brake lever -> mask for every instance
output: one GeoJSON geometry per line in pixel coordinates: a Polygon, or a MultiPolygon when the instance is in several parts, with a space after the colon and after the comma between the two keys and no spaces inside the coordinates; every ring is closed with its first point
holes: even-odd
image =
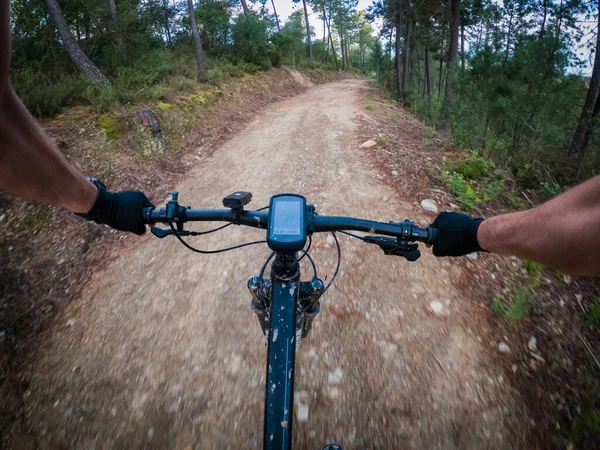
{"type": "MultiPolygon", "coordinates": [[[[156,226],[152,226],[151,229],[151,233],[155,236],[162,239],[162,238],[175,234],[172,229],[164,229],[156,226]]],[[[180,236],[188,236],[191,234],[190,231],[186,230],[177,230],[177,234],[180,236]]]]}
{"type": "Polygon", "coordinates": [[[421,254],[416,243],[409,243],[405,241],[398,242],[397,239],[388,237],[372,236],[365,236],[363,239],[364,242],[375,244],[379,246],[383,250],[384,254],[403,257],[409,261],[413,262],[420,258],[421,254]]]}

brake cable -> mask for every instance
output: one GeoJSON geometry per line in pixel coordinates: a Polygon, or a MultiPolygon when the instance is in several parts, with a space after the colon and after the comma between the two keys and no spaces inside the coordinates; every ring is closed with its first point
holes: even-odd
{"type": "Polygon", "coordinates": [[[323,295],[329,288],[333,283],[339,271],[341,263],[341,251],[339,242],[335,232],[331,231],[337,247],[337,253],[338,259],[336,268],[333,277],[323,291],[321,295],[323,295]]]}
{"type": "Polygon", "coordinates": [[[312,243],[312,235],[309,235],[308,238],[309,242],[307,247],[306,250],[302,250],[303,254],[304,253],[298,260],[299,263],[307,254],[310,250],[312,243]]]}
{"type": "Polygon", "coordinates": [[[215,250],[203,250],[197,249],[186,243],[178,233],[174,226],[172,221],[169,221],[168,223],[171,229],[178,240],[182,244],[188,249],[197,253],[206,254],[213,254],[220,253],[244,247],[253,245],[266,243],[266,240],[256,241],[249,242],[226,248],[215,250]]]}

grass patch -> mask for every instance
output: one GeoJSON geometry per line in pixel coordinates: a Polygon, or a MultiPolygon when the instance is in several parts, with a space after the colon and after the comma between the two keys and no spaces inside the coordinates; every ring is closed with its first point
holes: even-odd
{"type": "Polygon", "coordinates": [[[583,315],[584,321],[590,325],[598,327],[600,324],[600,297],[596,297],[589,311],[583,315]]]}
{"type": "Polygon", "coordinates": [[[369,110],[373,110],[374,107],[373,104],[370,103],[366,105],[366,109],[369,110]]]}
{"type": "Polygon", "coordinates": [[[585,434],[590,434],[597,437],[600,433],[600,409],[592,409],[582,412],[582,414],[574,419],[572,427],[572,431],[575,439],[579,439],[583,438],[585,434]]]}
{"type": "Polygon", "coordinates": [[[542,277],[544,266],[536,262],[528,260],[522,260],[523,264],[527,272],[530,277],[530,287],[533,289],[537,289],[541,285],[542,277]]]}
{"type": "Polygon", "coordinates": [[[97,125],[102,129],[108,138],[112,140],[116,140],[120,138],[127,131],[127,127],[126,122],[109,114],[103,114],[98,117],[97,125]]]}
{"type": "Polygon", "coordinates": [[[421,131],[422,141],[425,146],[429,146],[433,145],[433,139],[435,135],[435,132],[434,128],[428,126],[424,126],[421,131]]]}
{"type": "Polygon", "coordinates": [[[50,206],[31,204],[26,207],[24,214],[19,214],[15,216],[15,220],[11,221],[9,228],[11,232],[16,234],[25,233],[31,233],[36,234],[49,231],[52,221],[50,206]]]}
{"type": "MultiPolygon", "coordinates": [[[[470,210],[474,208],[476,204],[486,201],[491,201],[498,197],[504,192],[505,186],[504,178],[501,172],[496,169],[494,162],[483,157],[479,156],[477,152],[472,152],[470,155],[458,161],[447,163],[442,171],[440,180],[445,181],[449,184],[451,193],[455,196],[458,203],[466,210],[470,210]]],[[[424,127],[422,134],[425,139],[434,139],[430,127],[424,127]]]]}
{"type": "Polygon", "coordinates": [[[494,313],[500,317],[510,322],[514,322],[519,320],[526,316],[531,306],[531,304],[528,299],[525,291],[522,290],[515,293],[510,297],[508,301],[504,301],[496,297],[493,298],[491,308],[494,313]]]}

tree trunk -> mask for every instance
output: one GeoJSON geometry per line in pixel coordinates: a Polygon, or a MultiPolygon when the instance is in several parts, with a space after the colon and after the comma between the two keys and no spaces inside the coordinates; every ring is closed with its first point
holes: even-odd
{"type": "Polygon", "coordinates": [[[363,39],[362,32],[359,32],[359,66],[360,70],[364,72],[363,53],[363,39]]]}
{"type": "Polygon", "coordinates": [[[442,96],[441,95],[441,90],[443,75],[443,52],[445,41],[444,43],[444,38],[442,37],[439,55],[440,64],[439,67],[438,90],[438,97],[442,96]]]}
{"type": "Polygon", "coordinates": [[[102,86],[107,87],[112,87],[109,81],[87,56],[75,41],[69,27],[64,18],[62,11],[59,6],[57,0],[46,0],[47,7],[54,22],[60,38],[71,59],[75,65],[83,74],[102,86]]]}
{"type": "Polygon", "coordinates": [[[337,72],[339,69],[337,57],[335,51],[335,47],[332,38],[331,33],[330,20],[326,13],[325,4],[323,1],[322,5],[323,9],[323,13],[326,21],[329,39],[330,45],[331,43],[332,54],[334,59],[336,70],[337,72]]]}
{"type": "Polygon", "coordinates": [[[402,57],[403,61],[402,64],[403,68],[402,73],[402,102],[404,103],[407,99],[409,68],[410,40],[410,20],[408,17],[406,20],[404,36],[403,51],[402,57]]]}
{"type": "Polygon", "coordinates": [[[461,36],[461,64],[462,70],[465,70],[465,29],[464,24],[461,24],[460,28],[461,36]]]}
{"type": "Polygon", "coordinates": [[[117,22],[117,12],[115,0],[109,0],[109,5],[111,14],[111,18],[114,26],[117,22]]]}
{"type": "Polygon", "coordinates": [[[396,29],[395,52],[396,86],[396,99],[400,104],[402,101],[402,87],[401,64],[400,33],[401,21],[400,14],[396,14],[396,29]]]}
{"type": "Polygon", "coordinates": [[[445,92],[441,115],[443,119],[449,119],[453,100],[453,89],[452,87],[454,71],[458,50],[458,37],[460,18],[460,0],[452,0],[451,7],[452,17],[450,35],[450,42],[448,52],[448,56],[446,76],[445,92]]]}
{"type": "Polygon", "coordinates": [[[280,33],[281,30],[280,25],[277,13],[275,6],[274,0],[271,0],[272,5],[274,14],[276,21],[277,28],[280,33]]]}
{"type": "Polygon", "coordinates": [[[425,77],[425,91],[427,95],[429,104],[431,101],[431,86],[430,65],[430,61],[429,50],[426,46],[425,51],[425,61],[424,65],[425,77]]]}
{"type": "MultiPolygon", "coordinates": [[[[167,37],[167,41],[168,45],[171,45],[171,36],[169,23],[168,10],[168,0],[163,0],[164,16],[164,26],[167,37]]],[[[115,0],[110,0],[113,1],[115,0]]]]}
{"type": "Polygon", "coordinates": [[[591,138],[595,129],[595,127],[598,123],[598,118],[600,111],[600,93],[596,101],[595,106],[590,119],[590,125],[587,129],[583,141],[583,156],[587,151],[588,146],[591,138]]]}
{"type": "Polygon", "coordinates": [[[346,33],[344,41],[346,46],[346,53],[347,63],[347,67],[350,68],[352,67],[351,55],[350,54],[349,43],[347,34],[346,33]]]}
{"type": "Polygon", "coordinates": [[[247,17],[249,13],[249,9],[246,0],[241,0],[242,8],[243,6],[244,15],[247,17]]]}
{"type": "Polygon", "coordinates": [[[198,73],[202,73],[204,70],[204,56],[200,36],[196,19],[192,0],[187,0],[188,7],[190,20],[190,24],[192,29],[192,33],[194,41],[197,66],[198,73]]]}
{"type": "Polygon", "coordinates": [[[507,40],[505,54],[504,63],[505,65],[508,60],[510,47],[510,41],[512,30],[513,13],[511,9],[511,14],[509,20],[508,30],[507,33],[507,40]]]}
{"type": "Polygon", "coordinates": [[[309,59],[311,60],[313,59],[312,44],[310,28],[310,24],[309,24],[307,8],[306,4],[306,0],[302,0],[304,11],[306,27],[306,31],[308,47],[308,51],[309,59]]]}
{"type": "Polygon", "coordinates": [[[443,77],[443,59],[440,54],[439,76],[438,83],[438,97],[442,96],[441,95],[441,89],[443,77]]]}
{"type": "Polygon", "coordinates": [[[339,34],[340,40],[341,54],[342,66],[342,70],[346,70],[347,66],[346,67],[345,51],[344,40],[342,28],[340,28],[339,34]]]}
{"type": "Polygon", "coordinates": [[[600,0],[598,0],[598,6],[599,10],[598,17],[598,22],[599,30],[597,34],[596,50],[592,74],[586,98],[583,106],[581,115],[571,142],[568,153],[570,157],[579,163],[583,158],[587,150],[587,143],[585,137],[591,127],[593,127],[592,120],[594,104],[597,100],[600,86],[600,0]]]}
{"type": "Polygon", "coordinates": [[[543,0],[543,14],[542,23],[540,28],[539,37],[540,39],[544,37],[545,32],[545,28],[547,16],[547,0],[543,0]]]}

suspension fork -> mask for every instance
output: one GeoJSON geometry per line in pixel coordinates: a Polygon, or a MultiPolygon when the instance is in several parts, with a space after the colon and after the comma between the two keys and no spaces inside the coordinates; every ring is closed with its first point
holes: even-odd
{"type": "Polygon", "coordinates": [[[297,302],[299,291],[300,270],[294,255],[294,261],[286,261],[278,255],[273,265],[271,276],[271,306],[269,318],[270,325],[267,336],[268,348],[264,425],[264,450],[287,450],[291,448],[292,442],[294,369],[297,336],[296,331],[297,302]]]}

